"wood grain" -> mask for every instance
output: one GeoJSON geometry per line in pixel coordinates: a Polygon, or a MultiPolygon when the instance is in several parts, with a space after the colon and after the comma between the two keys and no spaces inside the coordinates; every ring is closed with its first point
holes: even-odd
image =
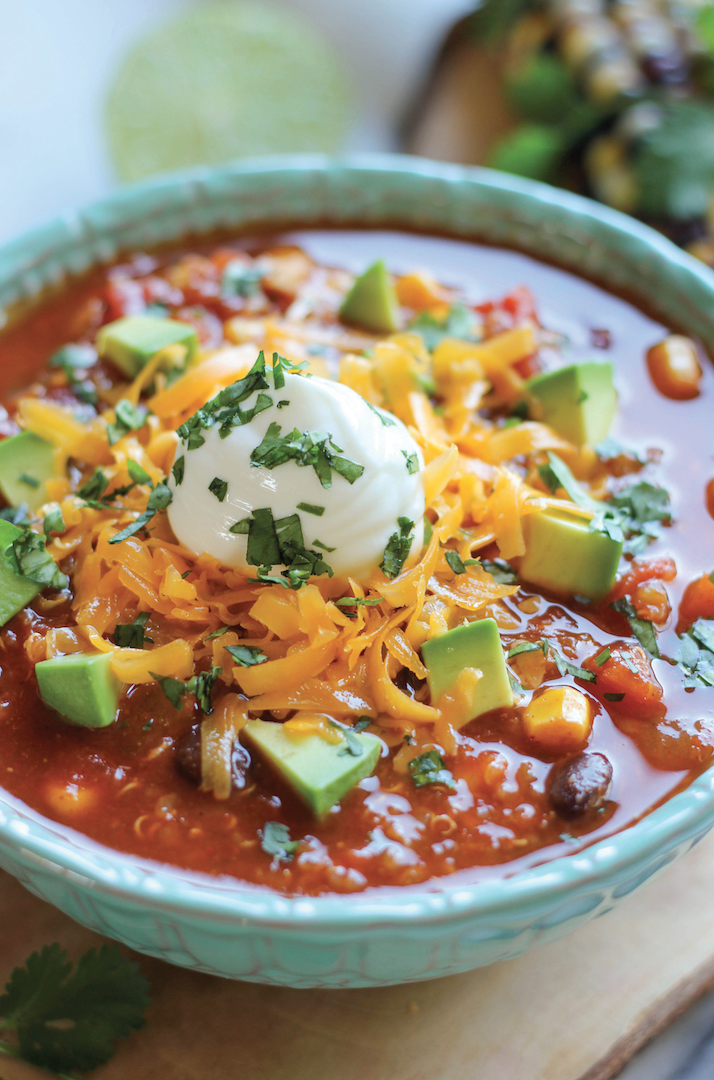
{"type": "MultiPolygon", "coordinates": [[[[99,1080],[234,1080],[238,1076],[258,1080],[475,1080],[611,1080],[637,1048],[714,981],[714,834],[664,875],[624,901],[617,911],[588,925],[561,942],[531,951],[518,959],[443,980],[404,987],[347,991],[300,991],[229,982],[174,968],[152,959],[138,958],[154,989],[147,1028],[121,1045],[114,1061],[93,1075],[99,1080]]],[[[101,939],[25,892],[12,878],[0,875],[0,979],[36,948],[57,939],[75,955],[101,939]]],[[[5,1080],[33,1080],[39,1073],[21,1063],[2,1061],[0,1073],[5,1080]]]]}

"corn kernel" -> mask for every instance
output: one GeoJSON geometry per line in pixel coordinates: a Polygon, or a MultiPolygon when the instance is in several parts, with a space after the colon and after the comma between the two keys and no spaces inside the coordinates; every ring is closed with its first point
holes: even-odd
{"type": "Polygon", "coordinates": [[[535,696],[522,715],[525,734],[548,749],[571,750],[581,749],[587,742],[592,728],[592,718],[590,702],[586,696],[571,686],[548,687],[535,696]]]}

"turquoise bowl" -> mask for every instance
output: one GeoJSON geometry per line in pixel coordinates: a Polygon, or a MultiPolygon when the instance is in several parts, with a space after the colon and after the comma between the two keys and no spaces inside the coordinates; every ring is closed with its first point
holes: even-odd
{"type": "MultiPolygon", "coordinates": [[[[35,893],[86,926],[148,954],[176,964],[227,977],[295,987],[366,987],[445,976],[514,956],[536,944],[552,941],[615,906],[621,899],[688,850],[714,824],[714,768],[635,825],[580,852],[507,877],[464,886],[444,879],[434,885],[365,895],[289,898],[227,879],[194,875],[112,851],[42,816],[0,790],[0,865],[35,893]]],[[[400,227],[476,238],[541,257],[655,308],[662,319],[698,336],[714,350],[714,274],[654,232],[631,219],[576,196],[502,174],[394,156],[373,156],[331,160],[315,157],[270,159],[180,174],[130,189],[24,236],[0,249],[0,312],[128,249],[143,248],[220,228],[258,229],[271,224],[400,227]]]]}

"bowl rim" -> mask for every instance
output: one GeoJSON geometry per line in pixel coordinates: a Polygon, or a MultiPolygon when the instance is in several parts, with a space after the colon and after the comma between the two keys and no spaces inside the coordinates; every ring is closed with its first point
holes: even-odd
{"type": "MultiPolygon", "coordinates": [[[[369,890],[365,893],[290,896],[228,878],[195,873],[105,847],[70,827],[50,820],[0,788],[0,856],[5,852],[11,865],[34,866],[122,902],[162,909],[167,912],[290,930],[351,930],[470,921],[478,915],[496,917],[524,908],[545,914],[565,898],[588,893],[596,883],[607,882],[614,888],[641,870],[646,877],[653,859],[665,866],[670,853],[714,824],[714,765],[681,791],[633,824],[571,855],[562,855],[503,877],[467,883],[442,877],[413,886],[369,890]]],[[[523,200],[544,217],[562,212],[591,233],[598,231],[624,238],[643,260],[658,259],[700,301],[714,302],[714,273],[654,230],[625,215],[570,192],[484,168],[447,164],[393,154],[357,154],[335,159],[319,155],[291,155],[241,161],[224,166],[184,170],[125,188],[79,211],[71,212],[10,240],[0,248],[0,302],[4,284],[9,302],[36,297],[48,284],[59,281],[56,271],[42,277],[40,270],[92,233],[96,241],[90,266],[109,260],[102,242],[102,221],[107,229],[127,212],[138,224],[147,213],[139,208],[183,190],[242,176],[257,188],[267,179],[310,172],[326,180],[337,171],[364,185],[372,174],[440,181],[450,187],[468,185],[513,201],[523,200]]]]}

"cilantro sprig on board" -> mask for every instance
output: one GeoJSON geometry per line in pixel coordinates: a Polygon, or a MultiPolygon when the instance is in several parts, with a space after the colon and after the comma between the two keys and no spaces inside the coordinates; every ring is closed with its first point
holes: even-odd
{"type": "Polygon", "coordinates": [[[11,1039],[0,1039],[0,1054],[49,1070],[65,1080],[75,1080],[75,1071],[90,1071],[105,1063],[113,1056],[116,1042],[144,1026],[146,1009],[149,1003],[149,985],[136,963],[124,957],[116,944],[87,951],[74,966],[65,951],[56,943],[30,955],[25,965],[14,969],[0,999],[0,1029],[11,1039]]]}

